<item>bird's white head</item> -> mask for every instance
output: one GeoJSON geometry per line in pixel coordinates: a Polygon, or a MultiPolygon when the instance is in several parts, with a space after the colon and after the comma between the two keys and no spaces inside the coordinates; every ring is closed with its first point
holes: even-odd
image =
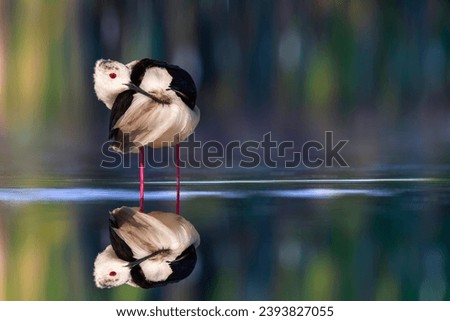
{"type": "Polygon", "coordinates": [[[110,110],[115,100],[120,93],[129,89],[126,84],[130,84],[130,74],[131,72],[127,65],[125,65],[117,61],[101,59],[96,62],[94,74],[94,88],[97,96],[110,110]]]}
{"type": "Polygon", "coordinates": [[[131,279],[130,269],[127,262],[122,260],[118,258],[113,249],[109,244],[103,252],[99,253],[94,263],[94,277],[96,286],[100,288],[109,288],[119,286],[127,283],[128,285],[136,286],[131,279]]]}

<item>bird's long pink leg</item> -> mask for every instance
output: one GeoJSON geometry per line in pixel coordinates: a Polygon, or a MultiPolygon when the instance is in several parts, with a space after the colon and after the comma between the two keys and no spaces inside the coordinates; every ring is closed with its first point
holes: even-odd
{"type": "Polygon", "coordinates": [[[178,143],[175,148],[176,168],[176,214],[179,214],[180,212],[180,146],[178,143]]]}
{"type": "Polygon", "coordinates": [[[144,147],[142,146],[140,147],[139,148],[139,164],[140,182],[140,212],[144,212],[144,147]]]}

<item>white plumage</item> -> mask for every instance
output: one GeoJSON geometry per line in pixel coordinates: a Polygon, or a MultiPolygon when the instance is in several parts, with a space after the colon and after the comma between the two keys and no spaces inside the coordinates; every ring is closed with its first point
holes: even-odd
{"type": "Polygon", "coordinates": [[[132,281],[131,277],[130,268],[127,261],[122,260],[118,258],[111,245],[108,245],[103,252],[98,254],[94,263],[94,278],[96,286],[100,288],[109,288],[127,284],[136,287],[138,286],[132,281]]]}
{"type": "Polygon", "coordinates": [[[120,93],[129,90],[128,84],[130,83],[131,68],[137,61],[130,62],[129,64],[125,65],[117,61],[101,59],[96,62],[94,72],[94,89],[98,99],[104,103],[107,108],[111,109],[115,100],[120,93]]]}
{"type": "MultiPolygon", "coordinates": [[[[112,129],[119,129],[124,133],[130,133],[129,139],[137,146],[150,146],[153,148],[159,148],[165,146],[172,146],[188,138],[193,132],[200,120],[200,109],[196,106],[192,110],[185,105],[181,98],[177,96],[175,92],[167,89],[170,83],[171,76],[163,68],[153,67],[145,76],[140,86],[144,90],[167,103],[163,104],[159,103],[140,93],[134,94],[132,102],[126,113],[117,121],[112,129]]],[[[136,147],[130,151],[137,152],[136,147]]]]}

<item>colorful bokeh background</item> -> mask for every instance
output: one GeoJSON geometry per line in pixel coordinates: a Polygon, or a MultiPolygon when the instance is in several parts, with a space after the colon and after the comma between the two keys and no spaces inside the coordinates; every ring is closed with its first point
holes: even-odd
{"type": "MultiPolygon", "coordinates": [[[[287,299],[351,299],[450,299],[450,221],[449,186],[450,158],[450,3],[444,0],[416,1],[335,0],[303,1],[221,1],[54,1],[2,0],[0,9],[0,300],[185,299],[287,299]],[[336,140],[349,140],[342,153],[350,167],[309,169],[302,166],[294,169],[258,167],[254,170],[190,168],[183,171],[183,179],[191,181],[210,179],[307,179],[378,178],[427,179],[407,183],[389,182],[357,187],[365,192],[336,197],[270,198],[259,192],[286,188],[279,185],[235,187],[241,192],[258,191],[242,198],[202,197],[188,200],[182,205],[188,218],[197,225],[203,237],[199,266],[194,275],[182,285],[147,291],[124,287],[111,290],[96,290],[92,281],[92,261],[107,242],[107,211],[125,204],[119,200],[54,201],[38,197],[33,201],[20,201],[12,197],[39,188],[61,189],[79,187],[135,190],[136,168],[111,170],[100,168],[102,144],[107,141],[109,111],[95,98],[92,75],[96,59],[109,58],[125,62],[145,57],[164,60],[180,65],[192,74],[198,87],[198,103],[203,115],[195,136],[198,141],[260,140],[268,131],[276,141],[290,140],[300,146],[308,140],[323,141],[325,131],[332,131],[336,140]]],[[[149,180],[173,181],[174,168],[147,169],[149,180]]],[[[156,198],[150,207],[160,210],[173,210],[173,202],[156,198]]],[[[314,187],[334,190],[336,186],[319,183],[314,187]]],[[[166,191],[165,185],[153,184],[149,189],[166,191]]],[[[226,193],[229,187],[218,184],[212,187],[226,193]]],[[[310,186],[298,183],[294,189],[304,191],[310,186]]],[[[196,190],[187,184],[185,190],[196,190]]]]}

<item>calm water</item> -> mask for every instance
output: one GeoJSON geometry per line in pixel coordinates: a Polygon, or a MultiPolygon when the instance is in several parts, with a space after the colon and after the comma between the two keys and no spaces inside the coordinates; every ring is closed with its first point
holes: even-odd
{"type": "MultiPolygon", "coordinates": [[[[195,225],[200,233],[199,261],[193,274],[186,280],[160,289],[144,290],[126,286],[104,290],[97,289],[93,283],[92,268],[95,257],[108,243],[108,211],[121,206],[137,206],[138,192],[136,182],[119,181],[106,183],[87,180],[38,182],[25,187],[9,184],[0,188],[0,298],[10,300],[179,300],[183,299],[200,300],[435,300],[450,299],[450,181],[441,178],[337,179],[293,180],[289,178],[281,180],[185,181],[182,187],[181,213],[195,225]]],[[[175,211],[175,192],[172,182],[149,182],[146,186],[146,210],[175,211]]]]}

